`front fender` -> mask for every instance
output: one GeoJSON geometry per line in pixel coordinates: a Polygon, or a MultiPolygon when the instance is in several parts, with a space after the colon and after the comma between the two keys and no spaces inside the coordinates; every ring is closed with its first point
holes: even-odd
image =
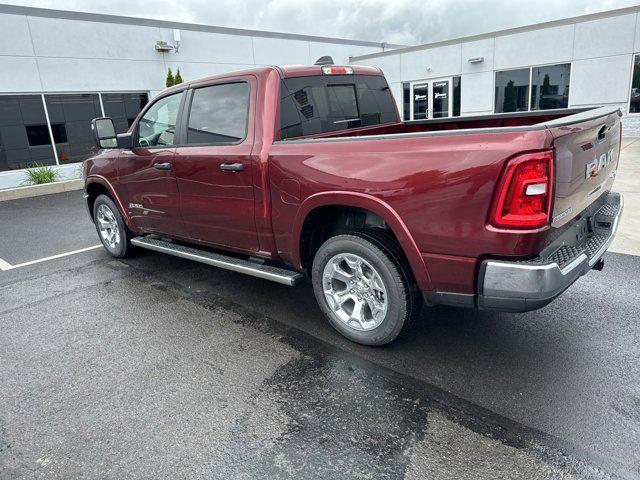
{"type": "Polygon", "coordinates": [[[301,205],[294,220],[293,233],[292,257],[297,267],[302,269],[300,250],[300,240],[305,220],[311,211],[318,207],[331,206],[343,206],[360,208],[371,211],[383,219],[395,235],[410,265],[417,283],[421,290],[431,290],[432,284],[419,250],[406,226],[397,213],[388,204],[376,197],[364,193],[337,191],[330,191],[315,194],[307,198],[301,205]]]}
{"type": "Polygon", "coordinates": [[[121,200],[113,186],[109,180],[103,176],[95,174],[91,174],[85,178],[84,186],[84,190],[85,194],[89,192],[90,186],[92,184],[98,184],[105,188],[114,201],[118,207],[123,218],[129,227],[132,229],[131,220],[121,200]]]}

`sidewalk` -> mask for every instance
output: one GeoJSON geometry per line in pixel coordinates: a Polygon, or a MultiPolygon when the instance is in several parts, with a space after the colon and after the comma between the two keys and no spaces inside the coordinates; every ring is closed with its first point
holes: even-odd
{"type": "Polygon", "coordinates": [[[616,237],[609,250],[620,253],[640,255],[640,138],[623,138],[621,155],[616,179],[614,183],[613,190],[621,193],[624,197],[625,206],[622,219],[616,237]]]}

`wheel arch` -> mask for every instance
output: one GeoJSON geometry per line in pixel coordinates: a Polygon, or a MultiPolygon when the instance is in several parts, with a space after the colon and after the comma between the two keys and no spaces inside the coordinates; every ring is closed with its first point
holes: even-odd
{"type": "Polygon", "coordinates": [[[302,203],[294,221],[292,243],[292,257],[297,268],[304,268],[304,237],[303,233],[309,219],[313,219],[314,213],[326,208],[341,209],[358,209],[365,212],[369,212],[383,220],[386,225],[397,241],[405,256],[419,287],[423,290],[431,290],[431,281],[417,246],[407,227],[397,213],[385,202],[373,196],[362,193],[337,191],[339,192],[323,192],[310,196],[302,203]]]}
{"type": "Polygon", "coordinates": [[[127,226],[131,227],[130,223],[130,219],[126,210],[115,190],[110,182],[102,176],[92,175],[85,180],[85,190],[87,206],[90,215],[93,220],[93,206],[97,197],[101,194],[106,194],[115,202],[127,226]]]}

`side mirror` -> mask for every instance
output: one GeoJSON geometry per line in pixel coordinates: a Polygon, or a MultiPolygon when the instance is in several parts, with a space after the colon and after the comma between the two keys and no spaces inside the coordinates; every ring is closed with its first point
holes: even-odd
{"type": "Polygon", "coordinates": [[[132,149],[133,147],[133,137],[132,133],[128,132],[126,133],[118,134],[117,137],[117,144],[118,148],[125,149],[132,149]]]}
{"type": "Polygon", "coordinates": [[[91,125],[95,145],[100,148],[117,148],[117,137],[112,119],[110,118],[96,118],[92,120],[91,125]]]}

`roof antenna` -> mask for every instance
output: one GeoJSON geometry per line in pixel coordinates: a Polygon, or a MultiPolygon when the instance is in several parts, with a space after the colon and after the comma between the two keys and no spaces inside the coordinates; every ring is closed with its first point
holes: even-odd
{"type": "Polygon", "coordinates": [[[334,62],[331,56],[322,56],[313,64],[316,65],[334,65],[334,62]]]}

